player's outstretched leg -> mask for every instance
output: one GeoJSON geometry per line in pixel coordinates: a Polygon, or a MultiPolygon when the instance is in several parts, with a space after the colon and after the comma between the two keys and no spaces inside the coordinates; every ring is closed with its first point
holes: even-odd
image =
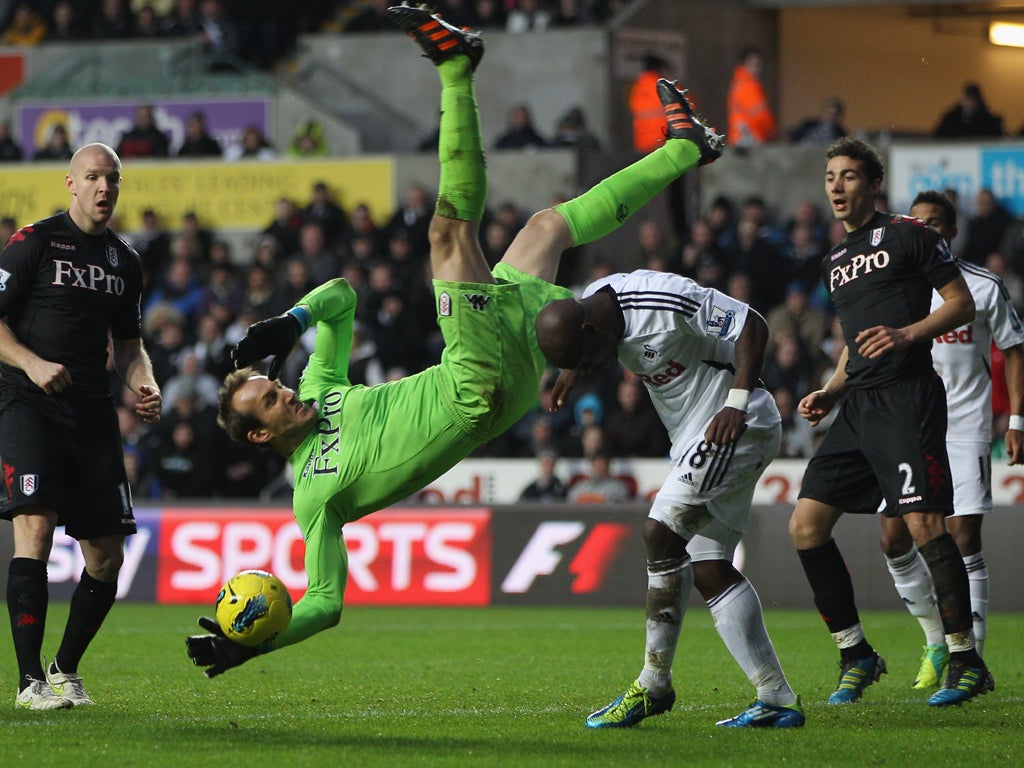
{"type": "Polygon", "coordinates": [[[438,196],[429,230],[431,268],[435,281],[493,283],[494,279],[479,245],[479,225],[486,204],[487,176],[473,81],[475,67],[482,57],[483,45],[479,37],[446,24],[424,6],[401,5],[390,8],[385,13],[395,26],[409,34],[436,66],[442,87],[438,150],[440,169],[438,196]]]}
{"type": "Polygon", "coordinates": [[[392,25],[406,33],[419,44],[427,58],[438,64],[458,54],[463,54],[469,57],[472,68],[475,70],[483,55],[484,47],[480,34],[464,29],[458,28],[446,22],[427,5],[403,5],[386,8],[385,15],[392,25]]]}
{"type": "Polygon", "coordinates": [[[620,228],[626,220],[681,176],[699,165],[711,163],[721,155],[725,140],[698,119],[686,95],[666,79],[658,83],[658,91],[666,113],[666,143],[646,156],[605,179],[574,199],[534,214],[517,236],[503,258],[505,262],[524,272],[553,282],[562,251],[572,246],[580,246],[600,239],[620,228]]]}
{"type": "Polygon", "coordinates": [[[699,165],[711,163],[721,155],[723,139],[698,120],[686,96],[667,80],[661,80],[657,87],[667,114],[666,143],[632,164],[605,179],[583,194],[554,208],[565,219],[570,231],[573,245],[578,246],[598,240],[621,227],[626,220],[682,175],[699,165]]]}
{"type": "Polygon", "coordinates": [[[659,697],[653,697],[638,681],[634,681],[627,690],[605,707],[590,714],[586,720],[586,727],[593,728],[629,727],[639,724],[644,718],[664,713],[672,709],[676,696],[675,692],[671,689],[665,694],[659,697]]]}
{"type": "Polygon", "coordinates": [[[661,78],[657,83],[657,90],[667,118],[667,138],[686,139],[696,144],[700,151],[700,165],[709,164],[720,157],[726,140],[712,128],[704,125],[697,115],[693,104],[690,99],[688,90],[679,90],[677,82],[661,78]]]}

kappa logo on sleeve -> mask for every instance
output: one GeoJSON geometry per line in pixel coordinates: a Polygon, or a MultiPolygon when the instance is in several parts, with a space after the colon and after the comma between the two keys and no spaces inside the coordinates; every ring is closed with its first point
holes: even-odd
{"type": "Polygon", "coordinates": [[[473,310],[479,311],[483,311],[489,302],[491,297],[479,294],[464,294],[464,296],[469,303],[473,310]]]}
{"type": "Polygon", "coordinates": [[[0,269],[0,291],[5,291],[7,286],[7,281],[13,274],[1,268],[0,269]]]}

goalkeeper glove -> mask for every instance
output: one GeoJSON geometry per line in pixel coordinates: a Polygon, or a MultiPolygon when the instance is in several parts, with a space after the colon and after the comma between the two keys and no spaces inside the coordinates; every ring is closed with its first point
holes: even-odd
{"type": "Polygon", "coordinates": [[[247,330],[246,336],[238,342],[231,352],[231,358],[236,368],[245,368],[269,356],[273,356],[267,375],[272,380],[276,380],[282,366],[294,345],[303,331],[302,322],[295,314],[290,312],[255,323],[247,330]]]}
{"type": "Polygon", "coordinates": [[[187,652],[194,665],[206,667],[203,674],[211,678],[241,664],[257,655],[257,648],[244,646],[227,638],[215,619],[201,616],[198,620],[199,625],[212,634],[194,635],[186,637],[187,652]]]}

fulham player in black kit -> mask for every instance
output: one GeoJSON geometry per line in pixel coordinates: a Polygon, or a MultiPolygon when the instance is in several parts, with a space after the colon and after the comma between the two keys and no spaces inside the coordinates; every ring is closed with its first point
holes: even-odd
{"type": "Polygon", "coordinates": [[[108,341],[112,339],[114,366],[139,399],[134,408],[144,421],[158,421],[162,400],[141,337],[140,298],[142,275],[139,255],[107,226],[117,204],[121,178],[121,161],[110,147],[96,143],[81,148],[74,154],[64,183],[71,197],[69,210],[18,230],[0,254],[0,435],[0,457],[5,485],[0,493],[0,516],[13,522],[14,552],[10,563],[6,596],[19,672],[16,707],[28,709],[57,709],[92,703],[78,672],[79,662],[115,600],[126,535],[136,531],[115,408],[107,375],[108,341]],[[61,524],[79,542],[86,564],[72,599],[62,642],[45,670],[41,655],[48,601],[47,566],[55,528],[61,524]]]}
{"type": "Polygon", "coordinates": [[[883,180],[883,164],[874,149],[859,139],[843,138],[828,149],[825,188],[834,216],[843,222],[848,236],[822,259],[822,276],[842,325],[846,346],[835,372],[824,388],[803,397],[799,413],[815,425],[839,403],[835,420],[808,465],[789,529],[819,610],[841,652],[839,685],[828,701],[836,705],[854,701],[887,670],[884,661],[866,639],[857,612],[851,578],[831,532],[843,512],[875,514],[884,496],[887,514],[902,517],[931,572],[951,658],[946,684],[928,700],[932,706],[956,705],[994,688],[990,674],[975,648],[967,573],[952,536],[946,530],[945,517],[953,513],[953,489],[945,443],[947,418],[945,390],[930,360],[932,339],[972,320],[976,309],[969,289],[940,234],[916,219],[877,211],[874,205],[883,180]],[[943,301],[931,312],[932,288],[943,301]]]}

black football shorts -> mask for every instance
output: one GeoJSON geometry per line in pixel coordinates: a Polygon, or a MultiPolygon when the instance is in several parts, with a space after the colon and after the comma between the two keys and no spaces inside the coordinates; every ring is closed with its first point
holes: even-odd
{"type": "Polygon", "coordinates": [[[6,386],[0,393],[0,463],[3,473],[3,486],[0,490],[0,518],[9,520],[20,506],[38,505],[56,512],[68,535],[76,539],[87,539],[112,535],[127,535],[136,532],[130,491],[125,471],[116,411],[111,400],[78,399],[74,401],[6,386]]]}
{"type": "Polygon", "coordinates": [[[799,496],[816,500],[852,513],[876,513],[883,498],[886,502],[885,514],[896,517],[911,511],[930,511],[949,515],[953,513],[953,487],[945,444],[947,419],[945,390],[939,375],[931,373],[885,387],[851,390],[842,401],[836,419],[807,466],[799,496]]]}

